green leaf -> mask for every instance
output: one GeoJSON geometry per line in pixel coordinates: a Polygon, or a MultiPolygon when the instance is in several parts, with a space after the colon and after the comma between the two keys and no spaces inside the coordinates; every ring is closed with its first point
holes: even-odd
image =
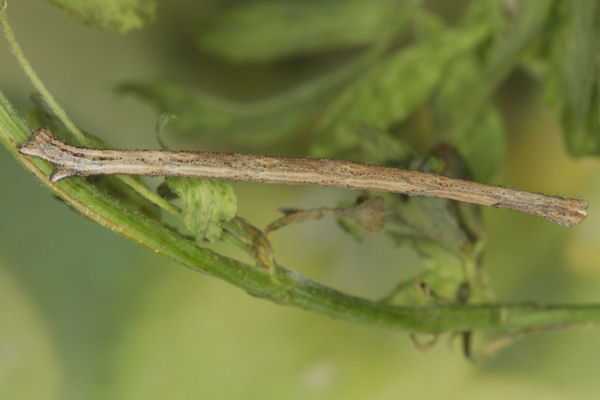
{"type": "MultiPolygon", "coordinates": [[[[463,117],[461,122],[452,127],[454,136],[464,135],[471,130],[471,136],[478,129],[490,134],[490,138],[499,149],[503,149],[502,140],[502,128],[499,116],[490,102],[490,98],[495,90],[502,81],[523,59],[527,52],[543,34],[551,12],[554,1],[550,0],[521,1],[512,11],[513,16],[505,23],[504,29],[499,29],[499,23],[497,13],[497,6],[484,4],[490,2],[478,2],[483,9],[483,15],[487,16],[488,24],[495,34],[495,41],[488,51],[483,70],[483,80],[479,86],[473,89],[470,99],[461,104],[463,117]]],[[[488,167],[474,166],[474,170],[478,179],[487,180],[493,174],[494,168],[491,162],[488,167]]],[[[482,146],[476,146],[473,150],[473,156],[480,155],[479,160],[486,162],[476,148],[482,146]]],[[[480,143],[485,147],[485,140],[475,134],[480,143]]],[[[498,152],[493,159],[497,162],[502,156],[498,152]]],[[[465,155],[473,163],[472,156],[465,155]]]]}
{"type": "MultiPolygon", "coordinates": [[[[461,223],[455,204],[449,201],[439,199],[417,198],[401,199],[397,197],[387,199],[389,216],[386,220],[385,233],[400,245],[408,245],[417,251],[426,269],[425,273],[419,277],[435,294],[451,301],[455,301],[460,287],[469,281],[469,270],[467,266],[472,263],[474,254],[472,250],[474,244],[470,241],[469,236],[461,223]]],[[[424,298],[421,288],[416,285],[407,285],[397,292],[399,296],[394,302],[404,305],[414,305],[428,303],[435,303],[436,297],[424,298]]]]}
{"type": "Polygon", "coordinates": [[[467,281],[467,271],[464,264],[464,260],[441,246],[433,242],[420,242],[418,248],[419,253],[427,271],[398,286],[393,296],[387,301],[396,305],[409,306],[420,306],[440,304],[461,303],[468,299],[461,298],[461,290],[467,281]]]}
{"type": "Polygon", "coordinates": [[[164,81],[123,83],[117,90],[122,93],[130,93],[154,104],[161,113],[175,114],[178,118],[170,122],[168,127],[176,132],[188,134],[206,134],[227,135],[228,137],[247,144],[263,144],[283,138],[320,109],[337,92],[350,80],[367,67],[378,52],[374,51],[365,54],[348,64],[305,82],[289,90],[262,100],[243,102],[233,101],[198,90],[194,90],[187,87],[164,81]]]}
{"type": "Polygon", "coordinates": [[[460,153],[468,164],[475,180],[482,182],[489,182],[498,170],[505,158],[507,147],[505,127],[501,115],[497,108],[493,103],[489,102],[488,104],[484,105],[482,110],[474,120],[461,131],[457,132],[454,141],[460,153]]]}
{"type": "MultiPolygon", "coordinates": [[[[480,206],[441,199],[407,196],[385,193],[387,209],[384,232],[399,245],[408,245],[417,250],[427,270],[419,279],[425,283],[432,292],[450,302],[457,302],[463,287],[468,288],[473,294],[473,299],[477,301],[486,300],[489,290],[482,276],[484,272],[479,268],[472,268],[477,262],[485,237],[481,215],[480,206]]],[[[435,155],[425,159],[415,158],[406,167],[463,179],[468,173],[468,168],[457,153],[450,147],[442,145],[433,150],[435,155]]],[[[422,288],[415,284],[405,285],[399,288],[395,301],[405,305],[423,304],[426,300],[430,303],[440,300],[434,296],[427,299],[423,297],[422,288]]]]}
{"type": "Polygon", "coordinates": [[[413,33],[418,42],[434,39],[440,35],[446,27],[442,17],[424,8],[420,8],[415,14],[412,20],[413,26],[413,33]]]}
{"type": "Polygon", "coordinates": [[[237,199],[234,191],[231,185],[227,182],[215,180],[171,177],[165,179],[165,181],[172,190],[177,193],[182,200],[183,204],[183,219],[186,227],[194,233],[198,241],[205,241],[214,242],[220,238],[222,231],[221,222],[229,220],[235,216],[237,208],[237,199]]]}
{"type": "Polygon", "coordinates": [[[391,125],[403,121],[421,104],[426,100],[435,86],[442,77],[447,64],[456,57],[460,57],[474,48],[487,36],[488,30],[486,24],[479,23],[466,25],[454,30],[447,30],[434,38],[411,46],[405,50],[396,53],[367,72],[344,91],[330,106],[317,126],[312,152],[315,156],[326,156],[358,146],[361,142],[357,132],[361,126],[367,125],[386,131],[391,125]]]}
{"type": "Polygon", "coordinates": [[[237,62],[261,62],[293,56],[312,54],[333,49],[368,44],[378,39],[407,18],[407,9],[414,1],[409,2],[408,6],[400,7],[396,2],[384,0],[351,0],[317,1],[313,0],[297,1],[263,0],[257,1],[243,2],[218,16],[198,37],[198,42],[202,49],[237,62]]]}
{"type": "MultiPolygon", "coordinates": [[[[389,223],[398,225],[395,229],[395,238],[399,241],[407,240],[412,241],[431,241],[440,245],[456,255],[471,257],[478,242],[484,236],[479,206],[442,199],[406,196],[401,196],[394,194],[386,194],[388,201],[389,218],[386,222],[386,227],[390,228],[389,223]]],[[[434,149],[432,155],[426,158],[415,157],[410,164],[405,167],[431,173],[435,173],[455,178],[467,178],[469,170],[456,150],[446,145],[441,145],[434,149]]]]}
{"type": "Polygon", "coordinates": [[[360,147],[354,152],[346,153],[346,157],[360,162],[397,167],[406,165],[414,156],[413,150],[406,144],[393,137],[389,132],[378,129],[368,125],[362,125],[357,129],[355,133],[360,141],[360,147]]]}
{"type": "Polygon", "coordinates": [[[559,27],[553,42],[552,57],[547,96],[560,114],[567,146],[570,153],[575,156],[580,156],[590,154],[600,154],[600,74],[598,66],[598,55],[600,51],[600,22],[598,2],[591,0],[581,0],[560,3],[557,25],[559,27]]]}
{"type": "Polygon", "coordinates": [[[519,7],[514,13],[513,21],[506,27],[506,31],[498,37],[488,56],[485,75],[489,88],[494,88],[519,61],[523,54],[534,42],[541,34],[550,14],[554,0],[535,0],[533,1],[523,1],[519,3],[519,7]]]}
{"type": "Polygon", "coordinates": [[[124,33],[133,29],[138,29],[155,19],[156,3],[154,0],[47,0],[67,14],[83,24],[106,30],[112,30],[124,33]]]}
{"type": "Polygon", "coordinates": [[[503,161],[506,150],[506,142],[504,126],[499,112],[492,102],[488,101],[476,115],[469,115],[469,109],[465,109],[465,105],[471,101],[473,94],[485,84],[482,68],[474,56],[466,56],[453,61],[447,71],[444,79],[432,98],[432,111],[436,135],[439,140],[454,144],[467,163],[475,179],[479,181],[489,181],[503,161]]]}
{"type": "Polygon", "coordinates": [[[386,222],[386,232],[400,244],[407,242],[417,246],[421,243],[436,243],[457,255],[461,255],[470,246],[469,237],[463,230],[452,203],[447,200],[424,198],[394,199],[388,199],[388,209],[390,215],[386,222]]]}

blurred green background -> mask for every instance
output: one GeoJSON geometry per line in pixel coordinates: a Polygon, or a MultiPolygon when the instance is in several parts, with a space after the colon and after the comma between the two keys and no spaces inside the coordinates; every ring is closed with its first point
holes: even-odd
{"type": "MultiPolygon", "coordinates": [[[[597,326],[550,332],[525,338],[493,357],[475,365],[463,358],[459,339],[446,336],[426,354],[417,350],[406,334],[353,325],[253,298],[232,286],[176,265],[76,215],[46,190],[2,148],[0,155],[2,178],[0,209],[0,399],[117,399],[260,398],[387,399],[418,397],[544,399],[599,398],[600,388],[597,383],[600,337],[597,326]]],[[[331,62],[328,58],[253,66],[235,66],[198,51],[193,41],[198,26],[210,19],[216,8],[213,2],[164,2],[159,5],[157,21],[142,30],[123,35],[82,26],[40,0],[10,1],[9,16],[22,47],[51,91],[79,125],[118,147],[158,147],[154,131],[156,111],[138,100],[112,92],[122,81],[163,76],[196,83],[240,99],[279,90],[331,62]]],[[[595,211],[600,205],[600,166],[597,159],[572,160],[566,155],[556,115],[543,103],[542,89],[522,71],[512,74],[496,95],[508,132],[508,153],[493,183],[590,200],[589,218],[579,226],[570,230],[524,214],[497,209],[484,209],[488,240],[484,261],[499,301],[529,301],[564,303],[599,302],[600,274],[600,217],[595,211]]],[[[411,248],[396,248],[387,238],[371,235],[360,245],[342,233],[331,219],[289,227],[271,236],[278,261],[319,281],[355,294],[374,298],[421,269],[419,259],[411,248]]],[[[317,207],[353,197],[344,190],[236,184],[241,214],[260,228],[278,216],[279,206],[317,207]]],[[[23,113],[31,106],[29,95],[33,90],[3,41],[0,51],[0,86],[23,113]]],[[[199,139],[192,145],[206,150],[255,152],[277,154],[303,154],[308,141],[300,133],[293,141],[251,149],[212,137],[199,139]]],[[[454,10],[440,1],[437,10],[452,19],[454,10]]],[[[173,147],[188,145],[171,136],[173,147]]]]}

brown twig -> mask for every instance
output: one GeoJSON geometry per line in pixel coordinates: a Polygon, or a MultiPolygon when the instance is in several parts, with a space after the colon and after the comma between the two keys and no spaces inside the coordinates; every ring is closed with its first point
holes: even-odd
{"type": "Polygon", "coordinates": [[[21,153],[40,157],[55,164],[57,168],[50,180],[55,181],[74,175],[86,176],[93,175],[111,175],[115,174],[157,176],[175,176],[269,183],[325,186],[399,193],[448,199],[501,208],[513,209],[539,216],[563,226],[574,226],[586,218],[587,201],[511,189],[416,171],[327,159],[273,157],[242,154],[199,152],[179,152],[152,150],[103,150],[78,147],[68,144],[57,138],[48,130],[40,129],[35,132],[29,141],[20,144],[19,149],[21,153]]]}

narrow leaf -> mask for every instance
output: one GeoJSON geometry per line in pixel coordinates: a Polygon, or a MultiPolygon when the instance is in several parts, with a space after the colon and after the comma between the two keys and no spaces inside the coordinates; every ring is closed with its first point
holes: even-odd
{"type": "Polygon", "coordinates": [[[240,62],[261,62],[293,56],[312,54],[338,48],[367,44],[376,40],[390,30],[391,26],[406,18],[406,7],[401,7],[395,2],[384,0],[362,1],[364,0],[301,1],[262,0],[241,3],[218,16],[198,37],[198,42],[201,48],[230,60],[240,62]]]}
{"type": "Polygon", "coordinates": [[[548,19],[554,0],[537,0],[533,1],[521,1],[517,10],[515,10],[513,21],[507,27],[505,32],[497,38],[496,42],[489,54],[486,69],[486,80],[490,87],[494,87],[518,62],[520,58],[523,54],[541,33],[548,19]]]}
{"type": "Polygon", "coordinates": [[[600,49],[600,18],[598,2],[593,0],[581,0],[560,3],[558,24],[559,28],[553,43],[552,63],[550,70],[548,96],[560,114],[568,149],[573,156],[580,156],[588,154],[600,154],[600,74],[598,66],[598,56],[600,49]]]}
{"type": "Polygon", "coordinates": [[[237,208],[237,199],[231,185],[227,182],[215,180],[171,177],[166,179],[166,182],[171,189],[179,195],[183,203],[183,219],[186,227],[194,233],[198,241],[205,241],[214,242],[220,238],[222,231],[221,222],[229,220],[235,216],[237,208]]]}
{"type": "Polygon", "coordinates": [[[169,123],[169,128],[177,132],[189,134],[211,134],[226,135],[231,138],[247,144],[263,144],[283,138],[321,108],[325,102],[337,92],[350,80],[369,65],[375,53],[367,53],[348,64],[305,82],[289,90],[262,100],[243,102],[232,101],[200,90],[195,90],[165,81],[123,83],[117,90],[122,93],[130,93],[154,104],[160,112],[173,114],[179,117],[169,123]]]}
{"type": "Polygon", "coordinates": [[[46,0],[48,1],[79,22],[101,29],[117,31],[123,33],[134,29],[138,29],[155,19],[156,3],[154,0],[46,0]]]}

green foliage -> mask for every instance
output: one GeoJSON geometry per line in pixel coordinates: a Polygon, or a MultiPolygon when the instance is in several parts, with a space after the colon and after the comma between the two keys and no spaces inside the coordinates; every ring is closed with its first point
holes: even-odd
{"type": "Polygon", "coordinates": [[[307,1],[271,0],[241,2],[223,13],[201,32],[198,38],[198,42],[201,48],[236,62],[264,62],[292,56],[311,55],[315,53],[340,48],[368,44],[377,40],[390,31],[392,26],[406,18],[406,7],[400,7],[395,2],[383,0],[364,1],[360,0],[307,1]]]}
{"type": "Polygon", "coordinates": [[[134,29],[138,29],[155,19],[156,3],[154,0],[47,0],[75,19],[84,24],[107,30],[113,30],[123,33],[134,29]]]}
{"type": "MultiPolygon", "coordinates": [[[[386,198],[388,212],[385,228],[385,233],[400,245],[410,245],[418,251],[425,263],[426,273],[420,278],[432,292],[444,298],[448,302],[457,302],[463,286],[469,287],[477,301],[485,300],[488,289],[484,286],[481,271],[472,268],[477,262],[485,236],[479,207],[470,204],[460,203],[439,199],[401,196],[387,193],[386,198]]],[[[455,177],[463,177],[469,170],[457,153],[447,145],[434,150],[434,155],[424,160],[415,157],[408,167],[455,177]]],[[[395,302],[407,305],[412,303],[403,303],[402,299],[411,299],[415,298],[415,290],[420,291],[416,285],[407,285],[398,290],[398,297],[394,297],[395,302]]],[[[434,297],[428,297],[429,302],[439,301],[434,297]]]]}
{"type": "Polygon", "coordinates": [[[494,88],[497,83],[506,76],[517,63],[524,53],[539,37],[548,19],[554,0],[537,0],[535,1],[524,1],[520,3],[517,9],[513,10],[513,17],[511,23],[507,24],[505,29],[499,33],[487,59],[486,72],[486,77],[487,87],[489,91],[494,88]]]}
{"type": "MultiPolygon", "coordinates": [[[[236,101],[166,80],[131,81],[120,85],[119,92],[132,94],[156,106],[163,115],[158,122],[159,140],[163,129],[186,134],[213,134],[256,145],[280,141],[295,132],[312,133],[310,152],[314,155],[344,157],[372,163],[420,170],[461,178],[491,181],[506,152],[504,123],[493,98],[496,89],[533,51],[542,48],[538,61],[548,82],[548,95],[561,115],[570,152],[576,155],[600,153],[598,62],[598,5],[592,1],[556,2],[549,0],[521,1],[511,10],[509,2],[487,0],[470,2],[459,21],[451,26],[419,1],[409,1],[400,6],[389,0],[286,1],[263,0],[233,4],[203,28],[196,39],[201,48],[233,63],[260,63],[313,57],[342,50],[352,52],[353,57],[281,93],[251,101],[236,101]],[[544,28],[557,25],[553,35],[545,34],[544,28]]],[[[37,97],[26,125],[4,97],[0,95],[0,133],[5,146],[59,196],[83,214],[108,227],[194,269],[220,277],[256,295],[355,322],[427,332],[540,326],[598,319],[597,310],[584,308],[571,312],[541,308],[464,305],[489,301],[480,262],[485,236],[479,207],[444,200],[385,194],[385,211],[381,202],[335,211],[341,225],[355,238],[379,230],[381,218],[385,217],[384,233],[399,245],[413,246],[423,258],[426,271],[379,303],[336,292],[277,265],[265,233],[236,216],[238,202],[230,184],[212,180],[169,178],[164,182],[182,199],[182,212],[166,200],[161,204],[147,194],[150,190],[140,179],[98,178],[69,178],[55,184],[47,180],[51,165],[16,154],[16,145],[32,127],[48,127],[68,141],[78,136],[65,113],[56,118],[57,103],[49,111],[37,97]],[[214,242],[223,238],[248,250],[259,261],[254,268],[201,248],[200,242],[214,242]],[[196,237],[191,241],[163,224],[157,204],[176,215],[196,237]]],[[[113,1],[109,2],[50,0],[83,23],[122,32],[142,26],[154,16],[155,2],[148,0],[113,1]]],[[[41,84],[20,52],[14,51],[39,91],[41,84]]],[[[2,12],[3,25],[13,51],[18,48],[2,12]]],[[[299,213],[305,220],[324,215],[322,210],[299,213]]],[[[86,133],[90,146],[107,147],[102,141],[86,133]]],[[[45,102],[55,102],[44,93],[45,102]]]]}
{"type": "Polygon", "coordinates": [[[491,180],[504,158],[506,148],[504,127],[499,112],[493,102],[487,101],[480,112],[473,118],[468,117],[468,109],[465,114],[465,105],[472,102],[474,93],[485,84],[483,71],[479,61],[474,56],[464,56],[451,63],[446,72],[446,77],[432,96],[432,116],[435,136],[439,140],[453,144],[469,166],[476,180],[485,182],[491,180]]]}
{"type": "Polygon", "coordinates": [[[341,88],[369,64],[372,55],[368,54],[342,67],[303,83],[282,93],[264,99],[247,102],[232,101],[219,96],[166,81],[136,82],[125,83],[119,86],[118,91],[134,95],[150,102],[162,113],[172,113],[178,118],[169,123],[169,128],[179,133],[202,135],[208,134],[219,135],[226,135],[241,142],[251,144],[262,144],[280,140],[288,135],[308,118],[316,112],[341,88]]]}
{"type": "Polygon", "coordinates": [[[274,272],[256,268],[217,254],[193,244],[163,225],[151,220],[103,192],[83,179],[74,177],[54,183],[47,180],[54,167],[45,161],[20,155],[15,145],[27,139],[31,130],[0,91],[0,140],[9,151],[55,193],[82,213],[100,224],[192,269],[219,277],[244,289],[252,295],[326,314],[334,318],[375,326],[421,332],[461,331],[475,329],[513,329],[600,320],[600,311],[597,307],[575,306],[559,306],[549,307],[496,305],[492,306],[471,306],[455,307],[443,305],[423,308],[395,307],[344,294],[311,281],[298,273],[278,267],[274,272]]]}
{"type": "MultiPolygon", "coordinates": [[[[553,1],[524,2],[517,9],[505,10],[495,1],[472,2],[456,26],[446,27],[444,21],[417,2],[405,7],[413,17],[413,38],[405,46],[392,45],[400,36],[401,16],[386,17],[384,8],[395,6],[378,2],[252,2],[234,6],[216,17],[202,33],[199,40],[202,47],[234,62],[265,62],[293,56],[309,55],[370,42],[378,44],[349,63],[283,93],[253,102],[235,102],[167,82],[127,83],[119,89],[149,100],[161,111],[178,115],[179,119],[168,125],[173,131],[226,134],[233,139],[256,144],[280,140],[313,116],[317,116],[310,149],[314,156],[343,155],[360,161],[418,169],[490,182],[504,157],[506,148],[504,126],[500,114],[491,97],[495,89],[514,68],[540,36],[552,10],[553,1]],[[447,143],[453,147],[438,146],[432,154],[420,156],[402,140],[403,127],[421,109],[428,114],[427,147],[447,143]],[[354,18],[361,29],[345,29],[354,18]]],[[[483,244],[484,233],[478,208],[442,200],[387,195],[386,233],[400,244],[408,243],[420,252],[428,269],[422,279],[431,290],[450,301],[457,301],[463,287],[470,286],[474,300],[484,300],[487,291],[475,266],[483,244]]],[[[398,296],[415,297],[415,286],[398,291],[398,296]]],[[[343,226],[353,233],[352,225],[342,219],[343,226]]]]}
{"type": "MultiPolygon", "coordinates": [[[[128,82],[119,86],[118,91],[135,95],[155,105],[159,112],[174,114],[179,118],[170,124],[169,128],[179,133],[202,135],[208,134],[223,135],[247,144],[264,144],[283,139],[320,111],[359,75],[369,68],[386,48],[392,32],[400,31],[406,24],[416,2],[411,0],[399,10],[391,1],[362,2],[358,1],[344,2],[336,0],[332,3],[324,2],[251,2],[222,17],[222,21],[228,21],[232,14],[240,19],[238,12],[244,15],[243,19],[251,24],[240,37],[232,38],[233,32],[223,33],[224,26],[207,37],[209,41],[218,40],[230,41],[237,40],[249,40],[254,37],[263,37],[255,43],[266,51],[277,51],[268,41],[278,41],[295,50],[300,43],[307,43],[306,27],[301,24],[285,27],[285,34],[273,31],[264,23],[280,24],[270,12],[272,6],[281,11],[288,8],[305,10],[305,18],[317,18],[320,24],[328,20],[330,26],[323,29],[332,29],[348,38],[342,43],[338,40],[331,41],[334,35],[315,35],[313,45],[323,49],[329,49],[347,43],[350,37],[356,38],[357,30],[347,28],[351,17],[372,19],[372,12],[359,16],[353,15],[363,9],[375,10],[387,20],[392,17],[394,24],[387,23],[385,27],[377,26],[380,40],[369,49],[345,64],[307,80],[289,89],[266,98],[252,101],[234,101],[201,90],[197,90],[167,81],[128,82]],[[344,34],[341,26],[335,27],[331,25],[332,19],[344,21],[344,34]],[[323,14],[318,9],[337,10],[341,8],[347,11],[323,14]],[[285,35],[299,35],[299,29],[303,32],[301,40],[295,40],[285,35]],[[391,7],[397,12],[386,15],[381,10],[391,7]],[[268,39],[261,36],[268,34],[268,39]]],[[[220,46],[219,54],[227,56],[224,52],[240,51],[255,54],[249,44],[228,43],[220,46]]],[[[232,56],[237,62],[241,56],[232,56]]],[[[261,52],[255,49],[257,57],[261,52]]]]}
{"type": "Polygon", "coordinates": [[[488,30],[486,24],[476,24],[462,29],[444,31],[441,35],[397,53],[380,63],[358,79],[341,94],[329,107],[317,127],[317,138],[312,150],[313,154],[320,156],[329,155],[341,150],[354,147],[360,143],[355,131],[361,125],[367,125],[386,130],[393,124],[404,120],[420,105],[427,99],[432,90],[442,77],[448,62],[469,52],[486,37],[488,30]]]}
{"type": "Polygon", "coordinates": [[[560,115],[568,150],[572,155],[579,156],[591,154],[600,155],[600,77],[598,55],[600,48],[600,22],[598,2],[593,0],[583,0],[579,1],[560,2],[557,10],[555,34],[552,41],[550,69],[548,79],[548,98],[560,115]]]}
{"type": "Polygon", "coordinates": [[[237,209],[237,199],[231,185],[227,182],[215,180],[169,177],[165,181],[171,189],[182,199],[183,205],[183,220],[187,228],[191,230],[200,242],[205,240],[211,242],[218,240],[221,236],[222,232],[221,222],[229,220],[235,216],[237,209]]]}

